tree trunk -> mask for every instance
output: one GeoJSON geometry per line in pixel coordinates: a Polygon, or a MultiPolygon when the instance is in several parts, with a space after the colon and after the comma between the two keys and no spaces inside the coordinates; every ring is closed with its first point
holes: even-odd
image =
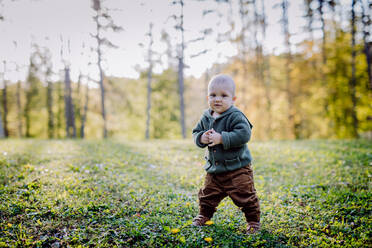
{"type": "Polygon", "coordinates": [[[241,88],[241,93],[242,97],[241,102],[243,106],[243,111],[247,110],[248,103],[248,99],[244,99],[248,94],[247,95],[247,90],[248,86],[246,82],[248,82],[247,78],[248,76],[248,68],[247,57],[249,46],[247,45],[246,38],[247,34],[248,26],[249,25],[246,19],[248,16],[248,9],[245,7],[250,3],[242,0],[239,0],[239,11],[241,24],[242,26],[240,36],[240,43],[238,43],[240,46],[240,52],[241,56],[240,57],[243,69],[243,80],[241,88]]]}
{"type": "MultiPolygon", "coordinates": [[[[365,7],[362,0],[360,0],[360,3],[362,7],[362,13],[363,33],[364,51],[366,58],[367,66],[367,70],[369,81],[369,82],[368,86],[371,91],[372,89],[372,43],[369,39],[371,27],[371,18],[369,14],[369,12],[366,12],[365,7]]],[[[370,8],[370,6],[367,7],[370,8]]]]}
{"type": "MultiPolygon", "coordinates": [[[[271,139],[272,137],[272,118],[271,109],[272,105],[271,94],[271,84],[270,63],[270,55],[265,56],[263,53],[263,47],[261,46],[262,68],[261,72],[263,76],[261,76],[264,87],[266,103],[266,114],[268,118],[267,123],[267,130],[268,138],[271,139]]],[[[261,25],[263,41],[265,41],[266,37],[266,16],[264,0],[261,0],[262,17],[260,21],[261,25]]]]}
{"type": "Polygon", "coordinates": [[[7,82],[4,78],[3,84],[4,82],[4,87],[2,91],[2,97],[3,113],[4,133],[5,137],[9,137],[8,124],[8,110],[7,93],[7,82]]]}
{"type": "Polygon", "coordinates": [[[25,135],[27,138],[31,137],[30,129],[31,125],[31,118],[30,118],[31,102],[32,94],[29,90],[26,94],[26,99],[24,111],[25,123],[26,126],[25,135]]]}
{"type": "Polygon", "coordinates": [[[352,128],[352,134],[354,137],[358,137],[358,122],[356,110],[357,101],[356,94],[356,67],[355,63],[356,55],[356,46],[355,48],[356,40],[355,42],[356,36],[356,23],[355,8],[356,0],[352,0],[351,17],[351,42],[352,40],[351,49],[352,50],[351,57],[351,69],[352,73],[351,77],[349,81],[350,93],[352,104],[351,108],[352,128]]]}
{"type": "Polygon", "coordinates": [[[89,88],[87,84],[86,86],[85,101],[84,105],[83,114],[81,120],[80,136],[81,138],[85,138],[85,125],[87,117],[88,106],[89,102],[89,88]]]}
{"type": "Polygon", "coordinates": [[[2,97],[3,113],[3,124],[5,138],[9,136],[8,125],[8,109],[7,92],[7,82],[5,78],[6,70],[6,63],[4,60],[4,66],[3,83],[2,97]]]}
{"type": "Polygon", "coordinates": [[[70,75],[70,70],[67,66],[65,69],[65,107],[66,127],[66,136],[70,138],[72,137],[75,138],[76,136],[75,118],[74,113],[74,109],[72,101],[72,93],[70,75]]]}
{"type": "Polygon", "coordinates": [[[18,128],[18,137],[22,137],[23,136],[22,127],[22,113],[21,96],[21,81],[19,81],[17,82],[16,95],[17,110],[18,128]]]}
{"type": "Polygon", "coordinates": [[[105,102],[105,98],[104,79],[104,74],[102,69],[101,60],[101,51],[99,46],[98,51],[98,65],[100,78],[99,82],[101,97],[101,112],[103,120],[103,137],[106,138],[107,138],[107,124],[106,117],[105,102]]]}
{"type": "Polygon", "coordinates": [[[322,41],[322,59],[323,65],[325,65],[327,61],[326,50],[326,33],[325,28],[324,11],[323,9],[324,5],[324,0],[318,0],[319,6],[318,5],[318,10],[320,18],[321,24],[322,36],[323,34],[322,41]]]}
{"type": "Polygon", "coordinates": [[[182,138],[185,139],[186,137],[185,116],[184,92],[184,48],[185,44],[184,42],[184,38],[183,15],[183,8],[184,4],[183,0],[180,0],[181,8],[181,14],[180,18],[181,22],[180,24],[181,36],[181,47],[179,56],[178,67],[178,82],[179,86],[180,106],[180,115],[181,113],[180,119],[182,138]]]}
{"type": "Polygon", "coordinates": [[[1,114],[0,115],[0,138],[4,138],[5,137],[4,132],[3,125],[2,122],[3,124],[1,114]]]}
{"type": "Polygon", "coordinates": [[[24,109],[25,127],[25,135],[27,138],[31,137],[31,118],[30,114],[32,105],[32,100],[34,96],[38,93],[37,84],[38,79],[35,76],[37,72],[37,67],[34,62],[34,60],[36,55],[37,54],[33,53],[30,58],[29,72],[28,75],[26,83],[25,92],[25,105],[24,109]]]}
{"type": "Polygon", "coordinates": [[[107,12],[107,8],[104,8],[101,6],[102,0],[92,0],[93,5],[92,8],[96,11],[96,15],[93,18],[96,25],[96,35],[92,36],[97,40],[97,50],[96,48],[97,56],[97,64],[99,71],[100,78],[99,83],[101,94],[101,110],[103,121],[103,138],[107,138],[108,134],[107,127],[107,123],[105,105],[105,96],[104,77],[104,73],[102,67],[102,45],[110,47],[117,47],[104,37],[101,37],[101,30],[106,31],[104,30],[111,29],[115,32],[119,32],[123,29],[119,26],[115,25],[113,20],[111,16],[107,12]],[[100,20],[103,20],[101,24],[100,20]]]}
{"type": "MultiPolygon", "coordinates": [[[[75,90],[74,99],[73,97],[75,104],[75,116],[76,126],[80,125],[79,124],[79,122],[81,127],[81,101],[80,96],[81,82],[83,75],[82,77],[81,71],[79,74],[76,91],[75,90]]],[[[79,135],[80,134],[76,135],[79,136],[79,135]]]]}
{"type": "Polygon", "coordinates": [[[49,76],[51,73],[51,69],[49,68],[48,67],[46,75],[47,85],[47,104],[48,120],[47,125],[48,123],[48,137],[49,139],[54,138],[54,123],[53,104],[53,85],[49,78],[49,76]]]}
{"type": "Polygon", "coordinates": [[[58,82],[57,85],[57,103],[58,107],[57,116],[57,138],[61,138],[60,130],[62,129],[63,110],[63,105],[64,97],[62,91],[62,82],[58,82]]]}
{"type": "Polygon", "coordinates": [[[105,98],[104,77],[104,73],[102,67],[102,52],[101,47],[102,43],[102,39],[100,35],[100,32],[102,28],[102,26],[99,22],[99,16],[100,18],[99,12],[101,11],[100,2],[99,0],[94,0],[95,8],[95,9],[97,13],[94,19],[96,23],[96,33],[95,37],[97,41],[97,58],[98,56],[97,65],[99,70],[99,74],[100,78],[99,81],[101,100],[101,113],[103,120],[103,137],[107,139],[107,124],[106,117],[105,102],[105,98]]]}
{"type": "Polygon", "coordinates": [[[295,116],[294,105],[294,98],[291,85],[291,71],[290,67],[292,63],[291,47],[290,38],[288,18],[288,5],[289,5],[287,0],[283,0],[281,5],[282,7],[282,21],[285,38],[285,44],[287,51],[287,55],[285,67],[286,79],[286,89],[288,108],[288,112],[289,130],[291,131],[291,135],[295,138],[298,138],[298,134],[296,130],[294,116],[295,116]]]}
{"type": "Polygon", "coordinates": [[[149,65],[148,72],[147,91],[147,114],[146,127],[145,138],[148,139],[150,138],[150,127],[151,109],[151,98],[152,88],[151,84],[152,80],[152,69],[153,65],[152,58],[152,46],[153,42],[152,29],[153,26],[151,22],[148,36],[149,34],[150,40],[148,53],[148,57],[149,65]]]}

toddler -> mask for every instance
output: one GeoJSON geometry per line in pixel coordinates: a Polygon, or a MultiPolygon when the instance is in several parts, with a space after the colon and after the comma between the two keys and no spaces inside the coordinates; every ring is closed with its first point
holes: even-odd
{"type": "Polygon", "coordinates": [[[233,105],[236,99],[235,92],[235,84],[232,78],[226,75],[217,75],[210,80],[208,87],[208,94],[207,98],[209,106],[193,130],[193,137],[195,142],[198,147],[203,148],[209,146],[205,156],[206,162],[204,168],[207,173],[205,179],[204,185],[200,190],[198,194],[199,202],[199,215],[193,219],[193,226],[203,226],[207,221],[211,219],[219,203],[227,196],[244,212],[247,223],[247,233],[256,233],[260,228],[260,212],[259,201],[254,187],[253,176],[253,172],[251,166],[252,157],[246,143],[250,140],[252,125],[241,111],[233,105]]]}

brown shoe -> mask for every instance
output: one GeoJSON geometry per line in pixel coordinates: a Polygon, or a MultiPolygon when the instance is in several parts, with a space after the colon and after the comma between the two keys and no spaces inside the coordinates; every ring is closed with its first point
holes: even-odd
{"type": "Polygon", "coordinates": [[[247,234],[253,234],[257,233],[260,229],[261,228],[261,224],[258,222],[249,222],[247,226],[247,234]]]}
{"type": "Polygon", "coordinates": [[[195,226],[204,226],[206,222],[210,220],[208,217],[201,215],[197,215],[193,220],[192,225],[195,226]]]}

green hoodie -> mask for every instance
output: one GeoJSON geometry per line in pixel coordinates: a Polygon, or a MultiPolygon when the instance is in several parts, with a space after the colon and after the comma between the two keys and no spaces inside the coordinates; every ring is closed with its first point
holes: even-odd
{"type": "Polygon", "coordinates": [[[200,143],[200,139],[203,133],[213,128],[214,130],[222,135],[222,144],[211,147],[208,146],[208,152],[205,157],[206,161],[204,168],[208,173],[219,173],[236,170],[245,166],[252,162],[252,158],[246,143],[250,140],[252,125],[243,113],[237,108],[233,106],[216,118],[212,117],[210,109],[206,110],[194,129],[193,130],[193,137],[195,142],[198,147],[203,148],[208,145],[200,143]]]}

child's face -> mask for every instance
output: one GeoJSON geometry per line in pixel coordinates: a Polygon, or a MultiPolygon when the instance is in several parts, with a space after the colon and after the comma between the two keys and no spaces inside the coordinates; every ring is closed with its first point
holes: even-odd
{"type": "Polygon", "coordinates": [[[221,114],[231,107],[234,103],[236,98],[233,94],[232,86],[227,83],[213,83],[209,88],[207,97],[209,106],[213,111],[219,114],[221,114]]]}

